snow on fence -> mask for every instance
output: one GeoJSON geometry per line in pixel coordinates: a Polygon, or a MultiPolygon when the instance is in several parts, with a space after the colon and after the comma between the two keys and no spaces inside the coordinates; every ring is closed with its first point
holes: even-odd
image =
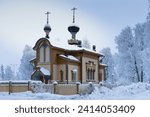
{"type": "Polygon", "coordinates": [[[56,82],[52,83],[54,84],[35,84],[31,86],[32,91],[36,93],[40,93],[45,92],[55,94],[67,95],[80,94],[89,94],[93,92],[95,88],[95,85],[91,83],[87,84],[81,84],[78,82],[74,84],[59,84],[56,82]]]}
{"type": "Polygon", "coordinates": [[[95,87],[96,86],[92,83],[87,83],[89,84],[81,84],[79,88],[79,94],[90,94],[94,91],[95,87]]]}
{"type": "Polygon", "coordinates": [[[59,84],[55,82],[52,84],[35,84],[31,85],[31,90],[35,93],[49,93],[56,94],[67,95],[78,94],[79,91],[78,86],[79,85],[73,84],[59,84]]]}
{"type": "Polygon", "coordinates": [[[0,92],[8,92],[9,94],[12,93],[17,92],[21,92],[32,91],[34,93],[45,93],[58,94],[65,95],[82,94],[89,94],[93,92],[95,88],[96,85],[92,83],[84,84],[79,83],[79,82],[72,84],[59,84],[56,82],[51,83],[53,84],[43,84],[42,82],[38,81],[0,81],[0,92]]]}
{"type": "Polygon", "coordinates": [[[40,84],[43,82],[35,81],[0,81],[0,92],[9,92],[9,94],[15,92],[20,92],[31,91],[31,85],[34,84],[40,84]]]}
{"type": "Polygon", "coordinates": [[[53,84],[35,84],[37,83],[31,85],[31,91],[34,93],[53,93],[53,84]]]}

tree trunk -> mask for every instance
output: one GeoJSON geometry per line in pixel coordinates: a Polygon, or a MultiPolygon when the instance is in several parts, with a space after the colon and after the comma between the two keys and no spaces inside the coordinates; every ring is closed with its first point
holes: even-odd
{"type": "Polygon", "coordinates": [[[135,67],[135,68],[137,76],[138,82],[140,82],[140,77],[138,69],[136,59],[134,55],[135,67]]]}
{"type": "Polygon", "coordinates": [[[141,82],[143,82],[143,67],[141,65],[141,82]]]}

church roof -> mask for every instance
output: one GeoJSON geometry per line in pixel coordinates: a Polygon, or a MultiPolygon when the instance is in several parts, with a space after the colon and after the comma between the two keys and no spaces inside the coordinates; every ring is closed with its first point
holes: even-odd
{"type": "Polygon", "coordinates": [[[33,74],[38,71],[40,71],[42,74],[46,76],[50,76],[51,75],[49,70],[41,66],[36,66],[37,69],[33,71],[35,72],[31,73],[33,74]]]}
{"type": "Polygon", "coordinates": [[[50,76],[50,74],[49,70],[45,69],[45,68],[40,66],[40,71],[45,75],[50,76]]]}
{"type": "Polygon", "coordinates": [[[108,67],[108,65],[106,64],[100,63],[99,65],[103,67],[108,67]]]}
{"type": "Polygon", "coordinates": [[[50,41],[46,38],[40,38],[36,43],[34,47],[33,48],[35,51],[36,49],[41,42],[43,41],[47,41],[49,44],[50,45],[54,47],[55,47],[66,50],[73,51],[86,51],[92,53],[97,54],[101,56],[102,56],[104,55],[91,49],[88,49],[83,47],[79,47],[75,45],[70,45],[67,43],[62,42],[57,40],[50,40],[50,41]]]}
{"type": "Polygon", "coordinates": [[[80,62],[77,58],[71,55],[67,55],[67,56],[60,54],[62,55],[58,55],[61,57],[72,61],[80,62]]]}

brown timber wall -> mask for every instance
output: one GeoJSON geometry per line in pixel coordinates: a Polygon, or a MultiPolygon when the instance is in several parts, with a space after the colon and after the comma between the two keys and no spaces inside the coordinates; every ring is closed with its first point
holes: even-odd
{"type": "Polygon", "coordinates": [[[66,95],[70,95],[77,94],[78,93],[77,89],[77,85],[75,84],[57,84],[59,85],[54,85],[55,89],[54,87],[55,91],[53,92],[56,94],[66,95]]]}
{"type": "Polygon", "coordinates": [[[21,92],[32,91],[34,93],[39,93],[37,92],[43,93],[47,92],[53,94],[67,95],[82,94],[91,93],[93,90],[92,86],[94,85],[84,84],[41,84],[43,83],[39,84],[29,82],[23,83],[18,83],[8,82],[6,83],[0,84],[0,92],[8,92],[10,95],[10,93],[21,92]]]}
{"type": "Polygon", "coordinates": [[[9,92],[9,95],[11,93],[20,92],[24,92],[32,90],[31,89],[31,85],[30,81],[25,83],[26,82],[22,83],[21,82],[19,83],[20,82],[16,83],[9,81],[10,82],[1,83],[0,86],[0,92],[9,92]]]}

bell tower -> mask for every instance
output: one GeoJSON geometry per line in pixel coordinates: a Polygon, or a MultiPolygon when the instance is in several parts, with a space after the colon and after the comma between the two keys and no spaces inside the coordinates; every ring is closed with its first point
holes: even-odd
{"type": "Polygon", "coordinates": [[[71,24],[68,28],[69,33],[70,32],[72,36],[71,39],[68,40],[68,44],[73,45],[78,45],[82,42],[76,39],[76,36],[77,32],[81,29],[76,25],[75,24],[75,11],[78,9],[74,7],[75,8],[71,9],[73,12],[73,19],[72,26],[71,24]]]}
{"type": "Polygon", "coordinates": [[[46,12],[45,14],[47,15],[47,22],[45,26],[44,25],[44,30],[46,34],[46,36],[44,37],[49,38],[49,34],[51,30],[51,28],[49,24],[49,16],[50,12],[46,12]]]}

